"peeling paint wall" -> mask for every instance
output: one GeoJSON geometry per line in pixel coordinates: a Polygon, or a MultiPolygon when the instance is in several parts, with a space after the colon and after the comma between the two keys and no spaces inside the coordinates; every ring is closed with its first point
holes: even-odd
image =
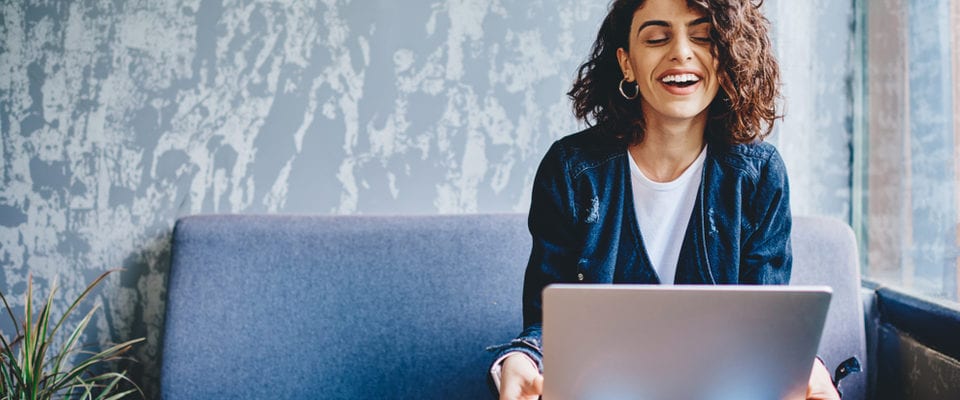
{"type": "MultiPolygon", "coordinates": [[[[100,343],[145,335],[147,342],[135,350],[134,374],[151,394],[156,395],[172,225],[178,216],[197,213],[453,213],[526,211],[535,166],[552,141],[578,129],[565,94],[606,10],[606,1],[564,0],[456,0],[414,1],[350,0],[296,1],[171,0],[157,1],[27,1],[0,1],[0,178],[0,289],[19,306],[29,272],[43,294],[59,278],[58,311],[102,270],[124,266],[98,293],[106,311],[99,313],[88,339],[100,343]]],[[[851,3],[767,1],[784,73],[788,116],[776,137],[791,173],[794,213],[829,215],[846,219],[849,212],[850,63],[851,3]]]]}
{"type": "Polygon", "coordinates": [[[852,96],[854,63],[863,62],[852,55],[854,19],[853,1],[819,0],[792,1],[782,0],[766,2],[767,14],[774,26],[774,42],[782,69],[785,118],[777,129],[779,134],[774,140],[783,156],[790,178],[792,212],[803,215],[825,215],[849,221],[851,209],[851,179],[850,167],[852,160],[853,103],[852,96]]]}

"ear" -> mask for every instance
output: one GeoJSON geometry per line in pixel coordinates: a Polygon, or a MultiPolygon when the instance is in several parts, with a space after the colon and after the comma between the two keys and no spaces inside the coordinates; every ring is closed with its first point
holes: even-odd
{"type": "Polygon", "coordinates": [[[617,48],[617,58],[623,75],[627,82],[631,82],[635,81],[635,77],[633,73],[632,68],[629,61],[629,55],[625,49],[621,48],[617,48]]]}

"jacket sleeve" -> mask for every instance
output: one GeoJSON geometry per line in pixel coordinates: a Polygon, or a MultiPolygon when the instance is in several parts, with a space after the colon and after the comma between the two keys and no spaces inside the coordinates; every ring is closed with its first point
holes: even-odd
{"type": "Polygon", "coordinates": [[[561,146],[556,142],[542,159],[534,181],[528,223],[532,239],[532,248],[525,272],[523,290],[523,330],[518,337],[509,343],[489,348],[495,353],[494,360],[509,352],[520,351],[530,356],[535,361],[542,373],[542,289],[552,283],[573,281],[577,248],[575,244],[575,204],[569,175],[564,167],[565,155],[561,146]]]}
{"type": "Polygon", "coordinates": [[[762,166],[751,206],[744,213],[749,219],[749,227],[741,249],[740,284],[789,284],[792,265],[792,256],[790,239],[792,220],[789,202],[789,188],[787,175],[784,162],[775,148],[762,166]]]}

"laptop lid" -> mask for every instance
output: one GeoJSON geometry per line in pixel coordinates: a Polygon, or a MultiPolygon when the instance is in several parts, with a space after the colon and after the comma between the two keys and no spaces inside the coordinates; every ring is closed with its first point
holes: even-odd
{"type": "Polygon", "coordinates": [[[803,399],[820,339],[832,291],[829,287],[793,286],[698,286],[576,284],[548,286],[543,293],[544,399],[627,399],[650,400],[698,399],[803,399]]]}

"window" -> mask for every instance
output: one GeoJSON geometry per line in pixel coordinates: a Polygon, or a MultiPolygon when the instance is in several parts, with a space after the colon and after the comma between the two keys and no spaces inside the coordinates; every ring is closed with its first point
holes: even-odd
{"type": "Polygon", "coordinates": [[[858,15],[858,44],[861,63],[854,86],[856,116],[854,123],[854,193],[853,224],[858,236],[865,278],[925,296],[956,302],[960,296],[960,167],[960,91],[960,0],[856,0],[858,15]]]}

